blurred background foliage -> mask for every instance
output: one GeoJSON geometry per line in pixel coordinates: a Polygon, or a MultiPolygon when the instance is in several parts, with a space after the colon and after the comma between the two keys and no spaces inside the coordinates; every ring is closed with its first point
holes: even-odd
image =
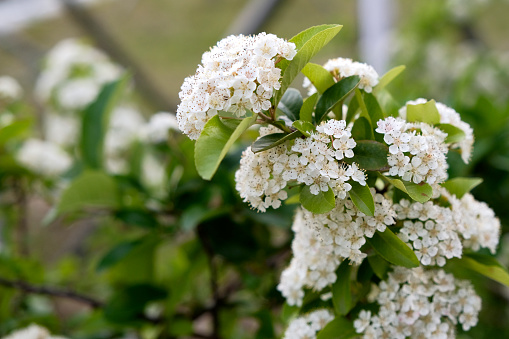
{"type": "MultiPolygon", "coordinates": [[[[0,38],[0,74],[18,78],[25,92],[23,101],[1,105],[14,117],[0,128],[0,336],[35,322],[69,338],[278,338],[285,326],[283,299],[275,287],[290,257],[292,205],[259,215],[242,202],[234,188],[233,175],[238,166],[241,150],[251,142],[247,140],[228,156],[211,182],[201,180],[194,169],[193,142],[171,129],[167,141],[154,144],[133,140],[122,155],[128,167],[119,173],[105,166],[90,164],[84,144],[69,150],[74,166],[60,178],[48,178],[16,163],[15,153],[29,136],[44,136],[42,122],[46,113],[34,94],[35,83],[43,66],[43,57],[59,40],[78,36],[99,47],[133,73],[130,90],[120,90],[148,118],[157,111],[175,111],[182,79],[194,73],[202,53],[235,28],[233,24],[249,1],[216,0],[162,1],[158,0],[103,1],[78,11],[67,8],[60,16],[35,23],[0,38]],[[149,152],[163,168],[165,179],[152,186],[144,179],[142,159],[149,152]]],[[[392,84],[391,91],[400,103],[419,97],[433,98],[455,108],[474,129],[476,140],[472,162],[464,166],[458,154],[449,154],[450,176],[477,176],[485,181],[472,192],[478,200],[488,202],[502,221],[506,250],[499,249],[499,260],[509,264],[508,212],[509,189],[509,28],[506,17],[509,12],[508,1],[435,1],[417,2],[396,1],[391,64],[406,64],[406,71],[392,84]]],[[[344,29],[312,62],[324,63],[327,59],[340,56],[359,60],[357,7],[354,1],[280,1],[259,29],[287,39],[309,26],[326,23],[343,23],[344,29]]],[[[484,302],[479,324],[462,338],[509,337],[509,292],[500,285],[479,277],[472,277],[484,302]]],[[[104,92],[95,103],[119,103],[104,92]]],[[[91,149],[102,157],[102,144],[91,149]]],[[[85,122],[87,108],[77,115],[85,122]]],[[[88,138],[83,128],[80,138],[88,138]]]]}

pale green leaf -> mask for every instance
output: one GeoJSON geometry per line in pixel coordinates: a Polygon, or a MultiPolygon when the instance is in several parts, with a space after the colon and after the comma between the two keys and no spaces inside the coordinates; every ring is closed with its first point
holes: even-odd
{"type": "Polygon", "coordinates": [[[300,201],[303,207],[309,211],[316,214],[321,214],[326,213],[332,210],[335,206],[335,197],[333,192],[330,186],[327,192],[320,191],[316,196],[310,192],[310,186],[304,185],[300,193],[300,201]]]}
{"type": "Polygon", "coordinates": [[[457,177],[459,178],[454,178],[447,181],[440,185],[446,188],[448,192],[460,199],[467,193],[477,186],[482,183],[483,179],[479,178],[471,178],[457,177]]]}
{"type": "Polygon", "coordinates": [[[362,212],[368,216],[374,216],[374,202],[373,197],[367,185],[363,186],[356,182],[352,181],[350,183],[352,187],[350,191],[348,192],[351,199],[355,206],[362,212]]]}
{"type": "Polygon", "coordinates": [[[328,70],[317,64],[312,63],[308,63],[301,71],[311,82],[320,94],[324,93],[325,91],[335,83],[334,78],[328,70]]]}
{"type": "Polygon", "coordinates": [[[411,248],[394,234],[388,227],[384,232],[377,231],[371,239],[367,239],[368,242],[381,257],[393,264],[408,268],[419,267],[419,260],[411,248]]]}
{"type": "Polygon", "coordinates": [[[436,107],[436,103],[433,99],[425,103],[413,105],[408,103],[406,107],[407,109],[407,122],[422,122],[427,123],[431,125],[440,124],[440,115],[436,107]]]}
{"type": "Polygon", "coordinates": [[[464,254],[462,258],[453,258],[452,262],[481,274],[485,276],[509,287],[509,273],[506,268],[499,263],[495,258],[491,256],[478,253],[467,253],[469,254],[464,254]]]}
{"type": "Polygon", "coordinates": [[[433,192],[431,186],[428,184],[423,182],[419,184],[416,184],[412,182],[404,181],[398,179],[386,177],[387,180],[397,188],[406,193],[415,201],[423,203],[431,199],[433,192]]]}
{"type": "Polygon", "coordinates": [[[318,93],[315,93],[309,97],[305,99],[300,111],[300,120],[305,121],[312,123],[313,119],[313,113],[315,109],[315,106],[318,100],[318,93]]]}
{"type": "Polygon", "coordinates": [[[311,123],[306,121],[298,120],[291,125],[299,131],[304,135],[308,137],[310,136],[310,133],[315,131],[316,130],[315,126],[311,123]]]}
{"type": "Polygon", "coordinates": [[[330,322],[320,331],[318,333],[316,339],[347,339],[354,338],[360,336],[356,332],[352,321],[346,319],[342,317],[337,317],[330,322]]]}
{"type": "Polygon", "coordinates": [[[437,127],[444,132],[447,133],[447,138],[445,139],[445,143],[450,143],[450,144],[459,142],[465,139],[466,135],[464,131],[461,129],[453,125],[449,124],[439,124],[437,127]]]}
{"type": "Polygon", "coordinates": [[[374,94],[376,94],[382,90],[383,89],[398,76],[404,71],[406,67],[404,65],[400,65],[395,67],[388,71],[380,78],[379,83],[375,86],[373,90],[374,94]]]}

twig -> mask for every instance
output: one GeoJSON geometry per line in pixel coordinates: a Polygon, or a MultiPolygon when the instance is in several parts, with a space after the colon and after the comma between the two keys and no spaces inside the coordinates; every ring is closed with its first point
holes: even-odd
{"type": "Polygon", "coordinates": [[[0,277],[0,285],[20,290],[31,293],[38,294],[47,295],[57,297],[61,297],[70,299],[86,304],[95,309],[103,307],[104,303],[93,298],[76,292],[71,290],[54,288],[55,287],[38,286],[32,285],[24,281],[19,280],[15,281],[6,279],[0,277]]]}

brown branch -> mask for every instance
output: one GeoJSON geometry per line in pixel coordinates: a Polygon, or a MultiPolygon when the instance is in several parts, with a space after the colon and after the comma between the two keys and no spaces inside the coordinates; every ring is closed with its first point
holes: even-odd
{"type": "Polygon", "coordinates": [[[17,289],[26,292],[30,293],[46,295],[55,297],[59,297],[71,299],[88,305],[94,309],[100,308],[104,306],[104,303],[93,298],[76,292],[71,290],[65,289],[60,289],[52,287],[42,286],[38,286],[32,285],[24,281],[19,280],[15,281],[6,279],[0,277],[0,285],[11,288],[17,289]]]}

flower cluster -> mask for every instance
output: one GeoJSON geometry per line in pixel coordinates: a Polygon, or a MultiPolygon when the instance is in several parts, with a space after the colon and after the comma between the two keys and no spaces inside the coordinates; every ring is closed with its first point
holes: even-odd
{"type": "Polygon", "coordinates": [[[118,66],[110,61],[106,55],[100,51],[76,39],[68,39],[62,41],[55,46],[48,54],[45,61],[45,67],[38,79],[36,85],[36,94],[41,101],[55,107],[55,110],[67,112],[74,112],[82,109],[92,102],[93,102],[103,85],[118,78],[123,70],[118,66]]]}
{"type": "Polygon", "coordinates": [[[37,325],[33,324],[26,328],[18,330],[13,332],[7,336],[3,337],[3,339],[67,339],[60,336],[52,336],[47,329],[37,325]]]}
{"type": "Polygon", "coordinates": [[[51,177],[58,176],[70,168],[72,161],[69,155],[57,145],[53,143],[37,139],[29,139],[23,143],[16,156],[18,163],[36,173],[41,175],[51,177]]]}
{"type": "Polygon", "coordinates": [[[197,139],[206,122],[220,110],[230,112],[239,117],[245,116],[246,110],[257,112],[270,109],[271,105],[270,100],[274,91],[280,88],[281,69],[276,67],[276,63],[282,58],[292,60],[296,53],[295,44],[286,41],[272,34],[261,33],[254,36],[230,36],[220,41],[210,51],[203,54],[202,59],[202,64],[198,66],[196,74],[185,79],[179,94],[181,101],[177,111],[177,117],[180,129],[192,139],[197,139]]]}
{"type": "Polygon", "coordinates": [[[303,288],[309,288],[318,291],[335,282],[337,278],[335,272],[342,261],[348,259],[355,264],[360,264],[367,255],[359,250],[366,243],[366,238],[371,238],[377,230],[381,232],[385,231],[386,227],[394,224],[396,215],[391,202],[380,194],[376,194],[372,188],[371,192],[375,202],[375,211],[374,216],[367,216],[356,208],[350,199],[336,200],[336,206],[331,212],[324,214],[314,214],[304,209],[299,209],[292,228],[295,233],[295,237],[292,246],[294,256],[288,268],[283,271],[278,288],[286,298],[289,305],[301,305],[304,293],[303,288]]]}
{"type": "Polygon", "coordinates": [[[159,112],[151,116],[145,127],[142,133],[145,140],[150,143],[156,144],[168,141],[169,130],[178,130],[178,123],[176,119],[175,115],[167,112],[159,112]]]}
{"type": "Polygon", "coordinates": [[[384,135],[384,140],[389,146],[388,164],[390,165],[389,175],[402,177],[405,181],[412,181],[416,183],[426,182],[432,184],[444,182],[447,178],[447,167],[446,156],[448,149],[445,143],[446,133],[425,123],[409,123],[400,118],[389,117],[377,122],[377,127],[375,131],[384,135]]]}
{"type": "MultiPolygon", "coordinates": [[[[317,127],[317,131],[308,137],[298,138],[267,150],[254,154],[250,147],[243,152],[240,164],[240,168],[235,174],[236,187],[244,201],[248,202],[255,208],[263,212],[269,207],[278,208],[283,200],[287,198],[287,193],[283,190],[289,182],[303,183],[310,187],[310,192],[315,195],[323,191],[329,191],[329,186],[337,197],[344,199],[351,186],[348,181],[353,180],[365,186],[365,174],[355,164],[349,165],[341,162],[346,158],[354,157],[353,149],[356,145],[344,120],[330,120],[317,127]]],[[[260,128],[260,136],[273,133],[275,128],[260,128]]]]}
{"type": "Polygon", "coordinates": [[[316,333],[325,327],[328,323],[334,319],[333,314],[329,311],[325,309],[319,309],[311,312],[305,315],[299,317],[293,320],[285,332],[283,339],[316,339],[316,333]]]}
{"type": "Polygon", "coordinates": [[[400,267],[396,267],[393,272],[389,272],[387,281],[381,281],[373,298],[381,306],[377,315],[372,315],[370,311],[362,310],[354,323],[357,333],[363,333],[362,339],[389,338],[455,338],[455,324],[460,323],[465,331],[476,325],[481,305],[481,299],[475,292],[470,282],[456,279],[442,270],[426,270],[422,268],[408,269],[400,267]]]}
{"type": "MultiPolygon", "coordinates": [[[[449,124],[463,131],[465,136],[462,140],[449,146],[452,149],[460,148],[462,160],[466,163],[468,163],[471,156],[474,140],[473,130],[468,123],[462,121],[460,115],[453,109],[437,101],[436,107],[440,115],[440,124],[449,124]]],[[[426,103],[428,101],[424,98],[420,98],[415,100],[407,102],[399,111],[399,116],[404,119],[406,119],[407,105],[414,105],[426,103]]]]}
{"type": "Polygon", "coordinates": [[[15,101],[20,99],[23,93],[23,90],[17,80],[9,76],[0,76],[0,103],[5,102],[15,101]]]}
{"type": "MultiPolygon", "coordinates": [[[[352,59],[346,58],[329,59],[323,66],[323,67],[332,74],[336,81],[340,80],[342,78],[356,75],[360,77],[360,82],[358,87],[366,92],[371,93],[373,87],[377,85],[380,77],[373,67],[367,64],[353,61],[352,59]]],[[[308,78],[304,79],[303,87],[308,89],[308,95],[312,95],[317,91],[308,78]]]]}

